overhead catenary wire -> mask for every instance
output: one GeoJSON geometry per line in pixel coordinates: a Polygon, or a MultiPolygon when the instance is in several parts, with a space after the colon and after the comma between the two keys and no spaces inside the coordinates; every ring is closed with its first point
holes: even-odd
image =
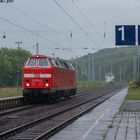
{"type": "Polygon", "coordinates": [[[128,10],[125,11],[119,14],[109,18],[107,18],[102,21],[92,24],[90,24],[86,26],[82,27],[83,28],[87,28],[92,26],[101,25],[99,24],[104,24],[105,21],[106,23],[113,20],[118,18],[128,13],[133,11],[134,10],[135,10],[140,7],[140,3],[139,5],[133,7],[128,9],[128,10]]]}
{"type": "MultiPolygon", "coordinates": [[[[58,34],[66,38],[71,39],[69,35],[66,35],[57,30],[56,30],[45,24],[41,22],[35,18],[31,16],[25,12],[20,9],[16,7],[11,4],[7,5],[11,7],[14,9],[29,19],[47,28],[51,31],[55,33],[56,33],[56,36],[58,34]]],[[[82,45],[78,45],[80,44],[73,38],[73,42],[79,46],[79,47],[82,45]]],[[[35,32],[35,31],[34,30],[34,32],[35,32]]],[[[48,32],[48,31],[47,30],[47,32],[48,32]]]]}
{"type": "Polygon", "coordinates": [[[26,17],[39,24],[47,28],[51,31],[58,34],[58,32],[61,36],[69,38],[69,36],[67,35],[65,35],[58,31],[48,26],[48,25],[41,22],[35,18],[22,11],[22,10],[16,7],[11,4],[8,5],[17,11],[22,14],[26,17]]]}
{"type": "MultiPolygon", "coordinates": [[[[77,4],[74,0],[72,0],[73,3],[78,10],[81,15],[89,25],[93,25],[91,24],[89,20],[85,15],[77,4]]],[[[105,35],[104,37],[105,33],[105,31],[103,35],[102,35],[98,32],[97,31],[93,26],[92,27],[92,29],[96,31],[96,33],[98,33],[101,38],[104,39],[105,39],[105,35]]]]}
{"type": "Polygon", "coordinates": [[[54,45],[61,47],[64,47],[62,45],[58,44],[58,43],[51,40],[38,34],[38,33],[33,32],[19,25],[18,25],[15,23],[5,18],[1,17],[0,18],[1,20],[5,21],[10,24],[17,27],[18,28],[23,29],[21,30],[25,30],[24,31],[37,36],[44,40],[45,40],[54,45]]]}
{"type": "Polygon", "coordinates": [[[57,5],[65,14],[66,15],[70,18],[75,25],[84,33],[91,42],[98,46],[97,44],[89,35],[77,22],[71,15],[70,17],[70,14],[60,5],[61,4],[57,2],[59,1],[55,0],[54,1],[57,5]]]}

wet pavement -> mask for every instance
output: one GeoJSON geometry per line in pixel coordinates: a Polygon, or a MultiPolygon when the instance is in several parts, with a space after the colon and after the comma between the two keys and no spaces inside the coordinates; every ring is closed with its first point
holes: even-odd
{"type": "Polygon", "coordinates": [[[108,128],[108,132],[106,134],[105,140],[140,140],[140,112],[121,112],[117,114],[112,123],[112,128],[108,128]]]}
{"type": "Polygon", "coordinates": [[[135,112],[135,113],[128,112],[122,113],[118,113],[120,107],[127,93],[127,88],[122,90],[112,97],[103,103],[87,114],[83,116],[65,128],[49,139],[50,140],[99,140],[137,140],[138,138],[138,134],[140,134],[140,127],[137,122],[138,121],[139,123],[140,119],[140,113],[135,112]]]}
{"type": "Polygon", "coordinates": [[[122,110],[126,111],[139,112],[140,112],[140,101],[138,100],[125,100],[121,108],[122,110]]]}

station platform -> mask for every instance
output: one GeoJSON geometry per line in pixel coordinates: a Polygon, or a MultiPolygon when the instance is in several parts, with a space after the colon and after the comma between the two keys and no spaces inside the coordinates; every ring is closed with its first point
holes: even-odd
{"type": "MultiPolygon", "coordinates": [[[[119,109],[119,108],[123,102],[128,90],[129,89],[125,88],[107,100],[90,112],[78,119],[74,122],[55,135],[50,138],[49,140],[127,140],[126,137],[129,140],[134,140],[138,138],[135,134],[134,130],[130,129],[132,133],[128,133],[129,129],[128,125],[128,120],[127,116],[131,117],[130,118],[134,117],[134,120],[131,120],[131,126],[135,121],[135,114],[130,115],[129,113],[118,113],[119,109]],[[129,134],[131,139],[128,138],[130,137],[127,137],[127,134],[129,134]],[[123,121],[124,119],[124,123],[123,121]],[[120,126],[121,124],[121,128],[120,126]]],[[[133,124],[132,128],[136,129],[136,126],[134,125],[133,124]]]]}
{"type": "Polygon", "coordinates": [[[11,98],[11,100],[21,98],[23,98],[23,96],[14,96],[12,97],[6,97],[0,98],[0,101],[6,100],[10,100],[11,98]]]}

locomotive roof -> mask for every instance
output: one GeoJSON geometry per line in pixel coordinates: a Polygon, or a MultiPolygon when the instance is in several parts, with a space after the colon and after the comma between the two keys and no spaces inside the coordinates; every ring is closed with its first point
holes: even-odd
{"type": "MultiPolygon", "coordinates": [[[[67,68],[73,70],[74,70],[74,66],[73,68],[72,64],[69,63],[64,61],[65,60],[61,60],[52,58],[53,60],[49,59],[50,57],[51,59],[51,57],[44,55],[34,55],[30,56],[30,57],[27,61],[25,65],[25,67],[28,66],[36,66],[36,61],[35,63],[36,60],[32,62],[31,60],[30,62],[31,58],[36,58],[34,59],[41,58],[48,58],[48,60],[49,61],[51,66],[55,66],[63,68],[67,68]]],[[[41,61],[40,59],[39,62],[41,61]]],[[[45,64],[44,66],[46,66],[45,64]]],[[[47,60],[46,61],[47,63],[47,60]]]]}
{"type": "Polygon", "coordinates": [[[30,56],[30,58],[48,58],[48,56],[42,55],[34,55],[30,56]]]}

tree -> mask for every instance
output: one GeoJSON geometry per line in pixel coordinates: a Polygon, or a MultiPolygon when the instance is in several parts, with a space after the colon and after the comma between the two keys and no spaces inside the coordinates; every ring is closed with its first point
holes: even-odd
{"type": "MultiPolygon", "coordinates": [[[[27,58],[32,54],[28,51],[21,48],[17,49],[7,48],[1,48],[0,51],[0,87],[9,86],[15,86],[16,84],[16,76],[17,78],[16,71],[19,70],[22,74],[22,67],[27,58]]],[[[20,81],[19,83],[21,84],[21,73],[19,76],[19,81],[20,81]]]]}

